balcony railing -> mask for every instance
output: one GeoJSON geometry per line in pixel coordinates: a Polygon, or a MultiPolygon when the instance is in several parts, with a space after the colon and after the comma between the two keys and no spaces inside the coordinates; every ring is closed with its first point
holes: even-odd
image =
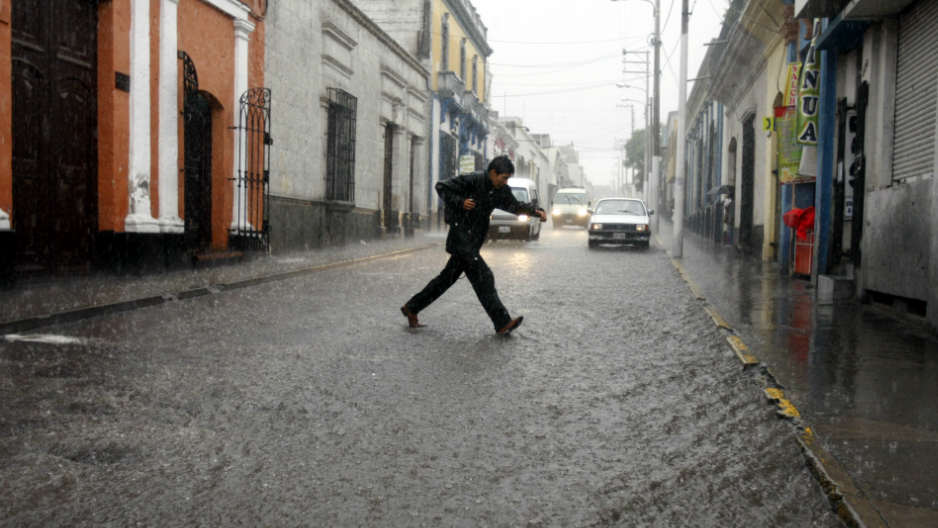
{"type": "Polygon", "coordinates": [[[470,91],[465,91],[463,98],[463,105],[467,112],[474,119],[478,121],[478,106],[479,100],[475,93],[470,91]]]}
{"type": "Polygon", "coordinates": [[[449,71],[445,71],[438,74],[438,92],[441,98],[445,99],[449,98],[455,100],[461,107],[463,104],[463,97],[465,89],[465,83],[457,76],[455,72],[449,71]]]}
{"type": "Polygon", "coordinates": [[[478,109],[479,119],[482,124],[487,128],[489,123],[489,110],[481,100],[477,104],[478,109]]]}

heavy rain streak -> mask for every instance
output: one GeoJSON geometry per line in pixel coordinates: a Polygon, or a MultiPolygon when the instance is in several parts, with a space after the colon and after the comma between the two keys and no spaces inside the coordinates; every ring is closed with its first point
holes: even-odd
{"type": "Polygon", "coordinates": [[[913,527],[938,526],[938,147],[938,3],[928,0],[275,0],[124,0],[118,1],[13,0],[0,7],[0,61],[11,69],[0,95],[0,527],[144,526],[913,527]]]}

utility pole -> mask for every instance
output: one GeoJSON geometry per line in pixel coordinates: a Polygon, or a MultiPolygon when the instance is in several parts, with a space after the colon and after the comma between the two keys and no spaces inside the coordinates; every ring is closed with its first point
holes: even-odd
{"type": "Polygon", "coordinates": [[[660,143],[659,139],[660,135],[659,125],[660,121],[659,109],[660,105],[660,48],[661,44],[660,33],[660,0],[655,0],[655,31],[654,54],[654,81],[653,108],[652,143],[653,147],[652,176],[654,180],[652,205],[657,214],[651,219],[653,232],[658,234],[660,212],[662,208],[660,201],[660,192],[662,181],[660,173],[660,143]]]}
{"type": "Polygon", "coordinates": [[[650,188],[650,175],[652,148],[650,141],[651,123],[652,112],[651,108],[650,93],[650,58],[646,50],[645,54],[646,76],[645,74],[646,82],[645,92],[646,96],[645,113],[646,126],[645,131],[644,150],[643,185],[642,195],[645,199],[646,205],[650,196],[649,190],[650,188]]]}
{"type": "Polygon", "coordinates": [[[682,31],[680,45],[681,49],[679,81],[679,117],[678,115],[676,174],[674,189],[675,198],[674,221],[674,228],[671,258],[683,258],[683,219],[685,196],[686,158],[686,104],[688,53],[688,35],[689,13],[688,0],[682,0],[682,31]]]}

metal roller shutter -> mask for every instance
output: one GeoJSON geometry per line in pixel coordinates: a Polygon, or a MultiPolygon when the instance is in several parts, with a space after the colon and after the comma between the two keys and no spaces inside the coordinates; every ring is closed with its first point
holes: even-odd
{"type": "Polygon", "coordinates": [[[893,168],[893,179],[897,180],[932,173],[934,168],[936,115],[938,111],[938,39],[935,35],[938,24],[938,2],[930,0],[919,0],[901,15],[899,25],[893,168]]]}

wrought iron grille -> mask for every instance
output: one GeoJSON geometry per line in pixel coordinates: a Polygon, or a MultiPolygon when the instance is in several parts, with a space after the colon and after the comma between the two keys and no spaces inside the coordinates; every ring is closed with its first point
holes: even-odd
{"type": "Polygon", "coordinates": [[[211,128],[211,109],[207,101],[200,94],[196,67],[190,56],[183,51],[179,51],[178,56],[183,63],[184,168],[184,239],[187,250],[195,252],[209,247],[211,242],[211,170],[212,166],[211,147],[212,143],[211,128]]]}
{"type": "Polygon", "coordinates": [[[357,98],[340,89],[329,88],[328,92],[330,101],[328,123],[327,154],[327,199],[339,201],[354,202],[355,198],[354,189],[355,184],[354,179],[357,107],[357,98]]]}
{"type": "Polygon", "coordinates": [[[238,155],[239,169],[235,184],[235,198],[238,202],[237,215],[231,231],[232,245],[242,250],[261,251],[268,251],[270,230],[269,211],[270,149],[273,142],[271,135],[271,91],[267,88],[253,88],[244,93],[240,100],[239,125],[235,127],[239,136],[239,151],[238,155]]]}

